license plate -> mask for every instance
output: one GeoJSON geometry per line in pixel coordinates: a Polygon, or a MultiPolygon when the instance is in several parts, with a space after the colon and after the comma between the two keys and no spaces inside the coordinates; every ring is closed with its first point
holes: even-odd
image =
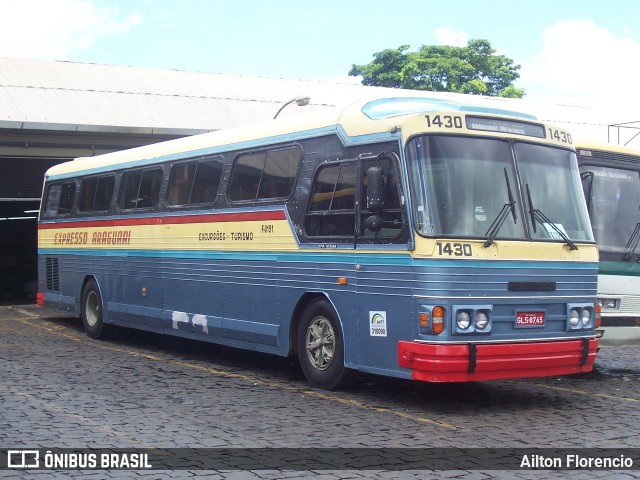
{"type": "Polygon", "coordinates": [[[525,327],[533,327],[544,326],[545,322],[544,312],[516,312],[516,326],[525,327]]]}

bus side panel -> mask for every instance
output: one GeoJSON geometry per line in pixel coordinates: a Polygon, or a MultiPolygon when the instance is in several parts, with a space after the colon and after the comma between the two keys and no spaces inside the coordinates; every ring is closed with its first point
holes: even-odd
{"type": "Polygon", "coordinates": [[[259,258],[251,260],[241,260],[238,256],[248,257],[248,253],[240,254],[211,253],[200,252],[200,258],[165,258],[164,299],[164,332],[169,334],[285,355],[287,350],[288,323],[280,317],[279,287],[277,283],[276,262],[259,258]]]}
{"type": "Polygon", "coordinates": [[[224,284],[224,302],[225,316],[222,327],[225,339],[236,341],[268,345],[278,347],[278,338],[279,326],[277,285],[274,262],[263,259],[251,261],[232,261],[227,265],[228,271],[228,277],[224,284]]]}
{"type": "MultiPolygon", "coordinates": [[[[281,324],[280,338],[288,345],[289,332],[291,328],[295,337],[297,322],[302,320],[304,313],[303,309],[297,318],[292,318],[293,313],[298,305],[303,295],[307,294],[314,298],[325,297],[334,308],[343,333],[345,348],[345,362],[348,367],[357,367],[359,342],[357,336],[358,319],[355,312],[354,297],[356,283],[353,250],[343,254],[326,253],[300,253],[291,258],[285,255],[278,264],[280,306],[278,314],[281,324]],[[338,283],[338,278],[347,278],[347,284],[338,283]],[[290,320],[294,322],[292,326],[290,320]]],[[[283,354],[287,354],[288,350],[284,350],[283,354]]]]}
{"type": "Polygon", "coordinates": [[[103,295],[107,322],[123,326],[161,333],[162,329],[162,260],[156,256],[134,255],[107,255],[96,258],[90,269],[94,272],[109,271],[108,275],[104,274],[105,282],[101,281],[102,274],[98,275],[98,284],[105,289],[103,295]]]}
{"type": "Polygon", "coordinates": [[[167,256],[164,260],[165,277],[163,279],[164,303],[163,329],[164,333],[186,337],[201,337],[205,340],[214,341],[222,338],[223,300],[223,287],[226,275],[224,269],[221,265],[202,259],[193,259],[171,256],[167,256]]]}
{"type": "Polygon", "coordinates": [[[417,333],[417,316],[412,299],[413,280],[409,254],[402,256],[375,255],[368,258],[359,257],[358,262],[362,268],[358,273],[358,294],[357,299],[359,323],[356,335],[360,343],[360,370],[398,377],[410,378],[410,374],[399,371],[397,363],[397,352],[393,351],[400,340],[414,339],[417,333]]]}

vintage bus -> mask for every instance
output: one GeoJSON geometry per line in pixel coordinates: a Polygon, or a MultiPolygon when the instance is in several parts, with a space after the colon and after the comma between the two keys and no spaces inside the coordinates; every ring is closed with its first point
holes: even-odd
{"type": "Polygon", "coordinates": [[[640,338],[640,152],[626,147],[608,144],[580,143],[576,147],[583,185],[595,239],[598,243],[600,254],[598,285],[598,301],[602,308],[602,327],[607,333],[607,338],[615,342],[640,338]],[[607,327],[621,327],[613,329],[607,327]]]}
{"type": "Polygon", "coordinates": [[[209,133],[60,164],[47,171],[39,222],[39,304],[59,307],[81,317],[89,337],[106,338],[114,326],[129,327],[284,356],[297,356],[307,380],[317,388],[334,389],[347,383],[356,371],[432,382],[454,382],[570,374],[591,371],[596,355],[596,295],[598,252],[592,235],[571,135],[565,131],[501,109],[430,98],[375,98],[329,112],[287,117],[259,124],[209,133]]]}

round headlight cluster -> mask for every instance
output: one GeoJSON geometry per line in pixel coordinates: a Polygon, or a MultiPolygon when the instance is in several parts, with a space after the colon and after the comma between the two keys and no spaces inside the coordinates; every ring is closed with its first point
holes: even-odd
{"type": "Polygon", "coordinates": [[[591,323],[592,317],[592,313],[590,309],[586,308],[581,309],[575,308],[571,308],[569,315],[569,322],[572,327],[580,327],[578,326],[587,327],[591,323]]]}
{"type": "MultiPolygon", "coordinates": [[[[456,320],[457,326],[459,330],[466,330],[470,328],[472,324],[472,320],[470,312],[466,311],[459,311],[456,316],[456,320]]],[[[483,311],[477,311],[473,319],[473,323],[476,330],[481,331],[485,330],[488,326],[489,320],[487,313],[483,311]]]]}

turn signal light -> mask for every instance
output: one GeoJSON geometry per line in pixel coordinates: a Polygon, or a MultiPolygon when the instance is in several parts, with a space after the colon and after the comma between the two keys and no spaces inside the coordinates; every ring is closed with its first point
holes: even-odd
{"type": "Polygon", "coordinates": [[[601,326],[601,315],[602,305],[596,302],[595,307],[595,328],[600,328],[601,326]]]}
{"type": "Polygon", "coordinates": [[[441,334],[444,330],[444,317],[445,311],[443,307],[437,306],[432,309],[432,328],[435,334],[441,334]]]}
{"type": "Polygon", "coordinates": [[[426,312],[422,312],[420,313],[419,314],[419,323],[420,327],[424,328],[428,327],[429,323],[429,314],[426,312]]]}

